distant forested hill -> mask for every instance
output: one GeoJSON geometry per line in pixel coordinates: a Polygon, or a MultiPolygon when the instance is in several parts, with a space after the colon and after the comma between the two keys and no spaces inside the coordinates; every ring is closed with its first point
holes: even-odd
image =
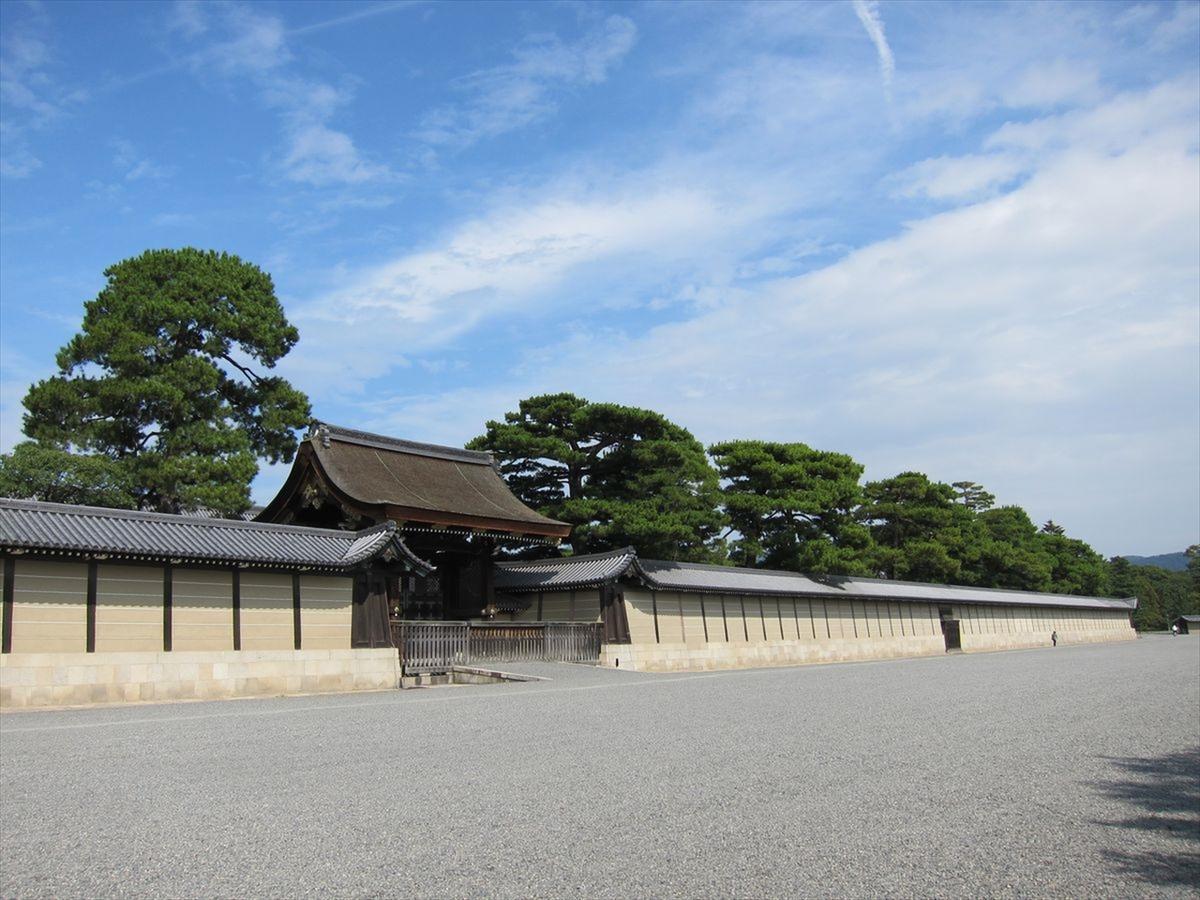
{"type": "Polygon", "coordinates": [[[1186,571],[1188,559],[1185,552],[1178,552],[1151,556],[1124,556],[1131,564],[1155,566],[1172,571],[1186,571]]]}

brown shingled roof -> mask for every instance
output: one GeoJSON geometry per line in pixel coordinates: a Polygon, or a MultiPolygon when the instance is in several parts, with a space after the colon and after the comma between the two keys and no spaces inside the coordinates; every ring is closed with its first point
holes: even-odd
{"type": "Polygon", "coordinates": [[[259,518],[276,521],[314,474],[344,503],[370,511],[379,518],[561,538],[568,536],[570,525],[540,515],[517,499],[504,482],[488,453],[414,442],[318,423],[302,444],[287,482],[259,518]]]}

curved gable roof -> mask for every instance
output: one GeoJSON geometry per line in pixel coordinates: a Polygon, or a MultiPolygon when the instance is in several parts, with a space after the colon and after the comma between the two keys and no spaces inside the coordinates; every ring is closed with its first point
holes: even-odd
{"type": "Polygon", "coordinates": [[[517,592],[530,591],[552,591],[606,583],[624,575],[636,561],[636,551],[631,546],[603,553],[540,560],[502,562],[495,565],[495,586],[497,590],[517,592]]]}
{"type": "Polygon", "coordinates": [[[492,454],[450,447],[407,441],[317,422],[303,443],[288,481],[259,517],[264,521],[280,518],[306,481],[309,467],[316,469],[324,482],[350,504],[375,510],[379,515],[410,521],[565,538],[571,526],[536,513],[514,496],[493,464],[492,454]]]}

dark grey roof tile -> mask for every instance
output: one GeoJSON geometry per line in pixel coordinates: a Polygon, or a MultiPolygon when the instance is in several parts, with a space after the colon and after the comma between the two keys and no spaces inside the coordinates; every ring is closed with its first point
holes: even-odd
{"type": "Polygon", "coordinates": [[[636,559],[636,553],[632,547],[599,554],[585,555],[533,561],[519,561],[500,563],[496,566],[495,585],[498,590],[511,592],[548,591],[605,583],[619,577],[627,571],[636,559]]]}
{"type": "Polygon", "coordinates": [[[194,517],[0,498],[0,550],[98,555],[135,559],[179,559],[193,562],[236,563],[297,568],[310,567],[345,569],[383,553],[389,546],[420,570],[431,568],[403,545],[394,522],[357,532],[267,524],[247,521],[194,517]]]}

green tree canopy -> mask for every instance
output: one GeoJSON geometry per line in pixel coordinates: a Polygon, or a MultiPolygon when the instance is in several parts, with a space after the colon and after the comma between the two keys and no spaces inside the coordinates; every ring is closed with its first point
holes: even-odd
{"type": "Polygon", "coordinates": [[[1064,533],[1044,532],[1038,535],[1038,543],[1050,566],[1050,581],[1049,590],[1053,592],[1097,597],[1109,595],[1110,590],[1110,579],[1109,568],[1103,557],[1084,541],[1068,537],[1064,533]]]}
{"type": "Polygon", "coordinates": [[[509,486],[519,498],[542,513],[572,524],[571,547],[575,553],[590,553],[631,545],[647,558],[706,560],[714,558],[714,544],[722,527],[717,476],[700,445],[689,432],[653,411],[605,403],[593,403],[569,393],[536,396],[520,402],[518,411],[506,413],[503,421],[488,421],[486,433],[470,441],[469,448],[492,451],[509,486]]]}
{"type": "Polygon", "coordinates": [[[978,517],[983,533],[977,556],[970,567],[967,577],[970,582],[980,586],[1035,591],[1048,591],[1051,587],[1051,564],[1038,542],[1038,531],[1027,512],[1020,507],[1010,505],[983,511],[978,517]]]}
{"type": "Polygon", "coordinates": [[[955,491],[959,502],[974,512],[979,512],[991,508],[995,501],[995,496],[973,481],[958,481],[951,485],[955,491]]]}
{"type": "Polygon", "coordinates": [[[731,553],[737,564],[817,573],[866,574],[870,571],[866,555],[871,542],[869,531],[855,519],[855,512],[863,497],[859,480],[864,469],[848,455],[815,450],[804,444],[755,441],[731,441],[713,445],[709,450],[723,483],[723,504],[735,534],[731,553]]]}
{"type": "Polygon", "coordinates": [[[9,454],[0,455],[0,496],[116,508],[136,508],[137,502],[129,471],[114,460],[102,455],[79,455],[31,441],[19,443],[9,454]]]}
{"type": "Polygon", "coordinates": [[[1114,557],[1109,562],[1111,595],[1119,597],[1137,597],[1139,601],[1138,609],[1133,613],[1133,621],[1139,631],[1166,629],[1179,615],[1200,614],[1200,590],[1188,572],[1171,571],[1155,566],[1134,565],[1122,557],[1114,557]]]}
{"type": "Polygon", "coordinates": [[[865,501],[859,513],[861,519],[868,524],[876,544],[873,568],[887,577],[936,583],[960,583],[963,558],[968,552],[973,514],[968,506],[956,501],[956,493],[952,486],[931,480],[923,473],[905,472],[892,478],[867,483],[864,489],[865,501]]]}
{"type": "Polygon", "coordinates": [[[249,486],[260,456],[272,462],[291,460],[298,444],[295,432],[310,420],[308,399],[282,378],[265,374],[295,345],[299,333],[286,319],[268,274],[230,254],[186,248],[149,251],[106,269],[106,287],[86,305],[82,329],[57,355],[59,374],[33,386],[26,397],[25,432],[44,447],[108,459],[123,472],[139,508],[170,511],[202,505],[229,515],[249,506],[249,486]]]}

